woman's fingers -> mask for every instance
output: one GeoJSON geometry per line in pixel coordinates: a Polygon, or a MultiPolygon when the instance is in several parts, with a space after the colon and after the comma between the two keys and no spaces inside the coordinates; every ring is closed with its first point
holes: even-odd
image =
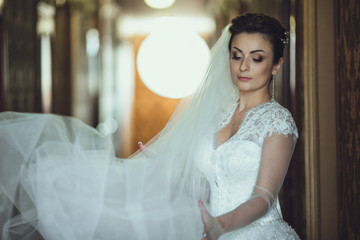
{"type": "Polygon", "coordinates": [[[202,221],[204,225],[204,232],[202,236],[202,240],[217,240],[224,232],[224,227],[223,227],[221,222],[216,218],[211,216],[206,209],[202,201],[200,199],[198,204],[201,214],[202,221]]]}
{"type": "Polygon", "coordinates": [[[204,206],[202,200],[199,200],[198,203],[200,209],[204,208],[204,206]]]}
{"type": "Polygon", "coordinates": [[[145,147],[142,142],[138,142],[139,148],[143,154],[147,157],[151,156],[150,155],[149,151],[145,147]]]}
{"type": "Polygon", "coordinates": [[[205,231],[202,235],[202,240],[207,240],[207,235],[205,231]]]}
{"type": "MultiPolygon", "coordinates": [[[[200,199],[199,201],[199,208],[201,212],[202,221],[203,221],[205,227],[206,229],[206,225],[208,221],[208,213],[202,201],[200,199]]],[[[206,231],[206,230],[207,229],[203,230],[206,231]]]]}
{"type": "Polygon", "coordinates": [[[207,214],[207,211],[202,201],[200,199],[199,202],[199,207],[202,214],[207,214]]]}
{"type": "Polygon", "coordinates": [[[207,240],[207,235],[206,230],[207,232],[206,228],[207,230],[205,218],[206,212],[207,212],[203,203],[201,200],[199,200],[198,205],[201,212],[201,215],[202,221],[204,225],[204,231],[202,235],[203,239],[202,237],[202,240],[207,240]]]}

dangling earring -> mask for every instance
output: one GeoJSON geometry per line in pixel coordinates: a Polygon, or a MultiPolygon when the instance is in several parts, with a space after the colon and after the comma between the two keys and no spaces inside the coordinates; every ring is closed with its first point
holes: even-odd
{"type": "Polygon", "coordinates": [[[272,100],[275,100],[276,96],[275,87],[276,89],[276,78],[274,74],[272,77],[272,100]]]}
{"type": "Polygon", "coordinates": [[[231,93],[232,97],[232,99],[235,103],[237,101],[239,97],[238,96],[237,89],[233,84],[232,87],[232,95],[231,93]]]}

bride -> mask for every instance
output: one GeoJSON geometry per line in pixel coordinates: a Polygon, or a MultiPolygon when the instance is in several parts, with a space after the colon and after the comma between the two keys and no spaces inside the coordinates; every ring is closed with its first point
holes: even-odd
{"type": "Polygon", "coordinates": [[[30,114],[6,112],[0,114],[0,189],[16,208],[7,218],[2,228],[2,239],[150,239],[220,239],[224,240],[247,239],[299,239],[294,230],[283,220],[277,196],[286,174],[298,135],[297,129],[290,113],[275,101],[274,77],[279,71],[283,62],[283,49],[288,40],[287,32],[276,19],[262,14],[247,14],[233,19],[213,48],[210,61],[201,86],[194,95],[182,100],[164,129],[143,148],[128,159],[119,159],[115,157],[110,138],[103,136],[94,129],[73,118],[42,114],[30,114]]]}

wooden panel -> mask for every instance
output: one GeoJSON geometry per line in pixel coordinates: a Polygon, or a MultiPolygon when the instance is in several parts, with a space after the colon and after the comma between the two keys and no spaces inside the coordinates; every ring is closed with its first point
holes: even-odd
{"type": "Polygon", "coordinates": [[[360,2],[357,0],[337,0],[335,8],[336,20],[335,26],[336,40],[336,75],[337,97],[337,150],[338,154],[337,158],[338,174],[338,223],[339,239],[360,239],[360,140],[360,41],[360,30],[359,26],[360,18],[360,2]]]}
{"type": "Polygon", "coordinates": [[[20,1],[22,0],[13,0],[11,1],[6,1],[3,11],[2,28],[2,66],[2,99],[1,110],[8,110],[34,112],[41,111],[40,85],[36,65],[39,50],[36,35],[36,0],[20,1]]]}
{"type": "Polygon", "coordinates": [[[318,126],[319,142],[319,186],[318,191],[320,194],[319,202],[320,210],[320,239],[333,239],[338,235],[337,228],[338,223],[337,214],[337,190],[335,186],[337,185],[336,146],[336,112],[335,81],[335,41],[334,24],[335,20],[334,11],[334,0],[317,0],[316,16],[317,22],[317,29],[316,33],[317,45],[316,51],[317,57],[317,76],[316,80],[318,85],[317,95],[318,101],[318,116],[319,122],[318,126]]]}
{"type": "Polygon", "coordinates": [[[53,89],[53,112],[57,114],[64,115],[71,115],[71,104],[72,100],[71,95],[71,70],[70,47],[70,35],[69,31],[70,27],[70,7],[67,3],[56,9],[56,29],[55,50],[54,48],[55,56],[54,76],[53,89]]]}
{"type": "MultiPolygon", "coordinates": [[[[3,42],[4,36],[4,22],[3,15],[0,15],[0,112],[4,111],[5,109],[5,88],[4,69],[4,46],[3,48],[4,40],[3,42]]],[[[1,11],[3,10],[1,9],[0,9],[1,11]]]]}
{"type": "Polygon", "coordinates": [[[318,141],[318,131],[317,99],[316,62],[316,34],[315,1],[308,0],[296,1],[296,97],[296,102],[294,115],[299,131],[299,139],[294,154],[293,164],[295,164],[299,171],[304,171],[298,175],[302,180],[305,176],[305,182],[303,186],[297,186],[296,190],[304,194],[298,196],[297,206],[304,212],[297,212],[297,225],[299,234],[302,239],[319,239],[320,228],[319,215],[319,164],[318,141]]]}

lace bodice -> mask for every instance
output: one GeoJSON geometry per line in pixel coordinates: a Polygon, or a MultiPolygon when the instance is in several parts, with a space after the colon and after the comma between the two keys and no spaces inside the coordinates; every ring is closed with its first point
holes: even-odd
{"type": "MultiPolygon", "coordinates": [[[[218,146],[215,145],[210,158],[201,160],[198,165],[209,182],[211,191],[210,200],[210,210],[213,215],[217,216],[231,211],[250,198],[257,178],[261,157],[263,143],[265,138],[274,134],[292,135],[296,139],[298,136],[297,129],[290,112],[275,101],[271,101],[256,106],[248,110],[236,134],[232,136],[229,140],[218,146]]],[[[281,218],[281,214],[277,199],[276,197],[275,202],[267,214],[261,221],[281,218]]],[[[227,114],[226,118],[222,123],[220,127],[221,128],[227,125],[231,119],[231,115],[227,114]]],[[[237,106],[233,106],[232,113],[237,106]]],[[[216,142],[214,137],[213,142],[216,142]]]]}

